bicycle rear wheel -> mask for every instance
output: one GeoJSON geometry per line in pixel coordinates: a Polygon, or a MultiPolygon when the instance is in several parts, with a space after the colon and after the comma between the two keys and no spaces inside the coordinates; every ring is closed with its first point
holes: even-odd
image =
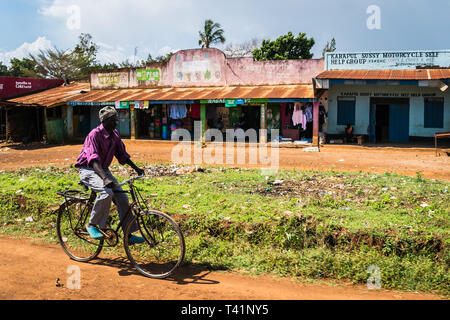
{"type": "Polygon", "coordinates": [[[85,227],[88,218],[91,210],[87,200],[68,200],[60,206],[57,218],[57,233],[59,241],[63,249],[71,259],[81,262],[87,262],[97,257],[102,249],[104,240],[95,240],[90,237],[85,227]]]}
{"type": "Polygon", "coordinates": [[[138,223],[140,233],[145,240],[142,244],[130,244],[127,236],[124,236],[124,246],[128,257],[137,270],[147,277],[161,279],[170,276],[181,263],[183,261],[185,252],[185,244],[183,235],[179,226],[171,217],[164,213],[156,210],[150,210],[138,216],[134,216],[132,220],[127,227],[126,234],[130,234],[131,228],[134,223],[138,223]]]}

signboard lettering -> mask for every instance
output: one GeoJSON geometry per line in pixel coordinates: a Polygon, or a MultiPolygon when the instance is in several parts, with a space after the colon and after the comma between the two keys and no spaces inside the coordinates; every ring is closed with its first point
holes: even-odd
{"type": "Polygon", "coordinates": [[[137,80],[140,81],[160,81],[160,70],[158,69],[138,69],[137,72],[137,80]]]}
{"type": "Polygon", "coordinates": [[[114,72],[116,73],[101,73],[97,74],[99,84],[104,85],[119,85],[121,73],[120,73],[114,72]]]}
{"type": "Polygon", "coordinates": [[[15,87],[17,88],[15,89],[32,89],[32,83],[28,81],[16,81],[15,87]]]}
{"type": "Polygon", "coordinates": [[[382,69],[416,69],[416,67],[438,67],[445,68],[450,67],[450,51],[416,51],[394,52],[372,52],[350,53],[326,53],[326,70],[332,70],[365,69],[369,70],[382,69]]]}

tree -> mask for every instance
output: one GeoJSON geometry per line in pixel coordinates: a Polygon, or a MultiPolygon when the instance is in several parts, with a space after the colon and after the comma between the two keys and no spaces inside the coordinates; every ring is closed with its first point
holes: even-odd
{"type": "Polygon", "coordinates": [[[168,54],[164,55],[157,56],[156,58],[153,58],[151,54],[148,55],[147,60],[148,61],[143,62],[144,66],[148,64],[155,63],[167,63],[171,58],[174,54],[174,52],[169,52],[168,54]]]}
{"type": "Polygon", "coordinates": [[[92,70],[96,69],[96,56],[98,49],[97,45],[92,40],[92,36],[89,34],[81,34],[79,38],[79,42],[73,50],[68,50],[64,51],[57,48],[44,50],[40,50],[39,54],[35,55],[30,54],[30,58],[36,65],[36,71],[37,75],[46,78],[62,78],[67,85],[72,81],[88,80],[92,70]]]}
{"type": "Polygon", "coordinates": [[[10,76],[19,77],[30,77],[35,78],[39,77],[39,76],[36,69],[36,64],[33,60],[26,58],[22,58],[24,59],[20,60],[16,58],[12,58],[10,61],[11,66],[9,68],[9,74],[10,76]]]}
{"type": "Polygon", "coordinates": [[[5,65],[0,61],[0,76],[9,76],[9,74],[8,67],[5,65]]]}
{"type": "Polygon", "coordinates": [[[336,50],[336,43],[335,38],[332,38],[331,42],[329,42],[327,41],[325,48],[324,48],[322,53],[322,57],[325,57],[325,54],[328,52],[335,52],[336,50]]]}
{"type": "Polygon", "coordinates": [[[209,19],[205,20],[203,31],[199,31],[200,38],[199,41],[199,45],[203,48],[210,48],[210,45],[217,43],[225,43],[226,40],[224,36],[224,31],[219,23],[216,23],[209,19]]]}
{"type": "Polygon", "coordinates": [[[261,46],[261,41],[256,38],[254,38],[249,41],[239,44],[235,44],[231,43],[227,45],[224,51],[227,57],[234,58],[243,57],[247,57],[252,56],[252,52],[256,49],[261,46]]]}
{"type": "Polygon", "coordinates": [[[281,36],[274,41],[268,39],[263,41],[260,48],[255,49],[253,52],[253,57],[256,61],[273,60],[303,59],[311,59],[313,56],[310,49],[315,45],[315,40],[312,38],[307,38],[306,33],[299,33],[297,37],[295,38],[291,31],[287,34],[281,36]]]}
{"type": "Polygon", "coordinates": [[[92,37],[90,34],[86,34],[82,33],[79,37],[79,42],[76,46],[74,50],[74,52],[80,55],[88,57],[94,61],[95,61],[98,50],[98,45],[92,41],[92,37]]]}
{"type": "Polygon", "coordinates": [[[39,54],[35,55],[30,54],[30,58],[36,63],[38,75],[45,78],[59,78],[64,80],[65,84],[68,84],[72,81],[88,80],[90,74],[85,73],[91,66],[91,60],[78,54],[73,51],[63,51],[57,48],[52,49],[42,50],[41,49],[39,54]]]}

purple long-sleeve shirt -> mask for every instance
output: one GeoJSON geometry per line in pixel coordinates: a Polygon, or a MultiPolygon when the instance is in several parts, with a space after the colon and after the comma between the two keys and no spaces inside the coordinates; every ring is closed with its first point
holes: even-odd
{"type": "Polygon", "coordinates": [[[108,169],[114,157],[115,156],[121,165],[126,163],[130,157],[126,150],[125,146],[116,130],[109,134],[102,124],[92,130],[86,138],[82,149],[76,163],[75,167],[87,167],[92,168],[92,160],[98,160],[103,169],[108,169]]]}

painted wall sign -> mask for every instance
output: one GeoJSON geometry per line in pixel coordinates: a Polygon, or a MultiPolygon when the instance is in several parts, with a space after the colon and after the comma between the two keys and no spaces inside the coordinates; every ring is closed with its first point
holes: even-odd
{"type": "Polygon", "coordinates": [[[370,70],[393,69],[416,69],[416,67],[439,67],[446,68],[450,67],[450,50],[436,51],[402,51],[394,52],[390,51],[382,52],[369,52],[347,53],[326,53],[326,70],[336,70],[365,69],[370,70]]]}
{"type": "Polygon", "coordinates": [[[253,104],[268,103],[270,99],[266,99],[262,98],[263,99],[218,99],[200,100],[201,105],[202,104],[218,104],[216,103],[226,104],[226,106],[234,106],[246,104],[253,104]]]}
{"type": "Polygon", "coordinates": [[[137,80],[140,81],[160,81],[160,70],[158,69],[138,69],[137,72],[137,80]]]}
{"type": "Polygon", "coordinates": [[[404,92],[340,92],[339,96],[344,97],[355,97],[359,96],[364,97],[388,97],[399,98],[420,97],[434,97],[437,95],[434,93],[424,93],[410,92],[412,93],[404,92]]]}
{"type": "Polygon", "coordinates": [[[29,81],[16,81],[15,88],[18,89],[32,89],[32,83],[29,81]]]}
{"type": "Polygon", "coordinates": [[[120,84],[120,79],[121,73],[114,72],[112,73],[101,73],[97,74],[99,84],[102,85],[116,85],[120,84]]]}
{"type": "Polygon", "coordinates": [[[55,79],[38,79],[34,78],[12,77],[0,76],[0,99],[10,99],[28,94],[35,92],[60,86],[64,83],[63,80],[55,79]]]}
{"type": "Polygon", "coordinates": [[[227,58],[223,52],[214,48],[194,49],[177,51],[167,63],[150,64],[145,67],[106,71],[94,71],[91,75],[91,89],[150,88],[184,87],[239,86],[249,85],[253,86],[260,85],[284,85],[311,83],[312,78],[324,71],[324,59],[304,59],[280,61],[255,61],[251,58],[227,58]]]}
{"type": "Polygon", "coordinates": [[[174,82],[203,83],[216,83],[222,81],[222,75],[221,64],[208,58],[204,58],[204,60],[188,61],[176,61],[174,64],[174,82]]]}
{"type": "Polygon", "coordinates": [[[237,106],[236,101],[235,99],[226,99],[225,102],[225,107],[235,107],[237,106]]]}

